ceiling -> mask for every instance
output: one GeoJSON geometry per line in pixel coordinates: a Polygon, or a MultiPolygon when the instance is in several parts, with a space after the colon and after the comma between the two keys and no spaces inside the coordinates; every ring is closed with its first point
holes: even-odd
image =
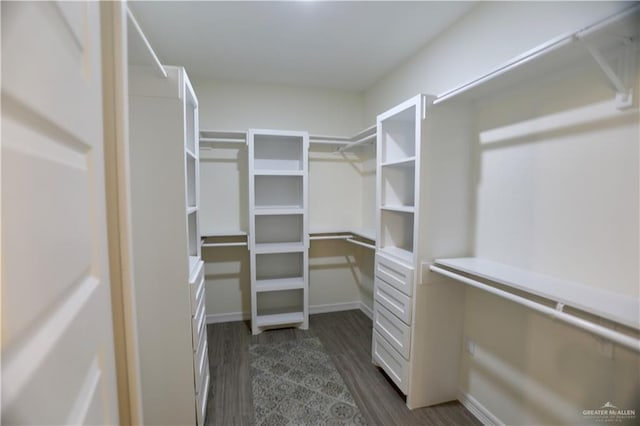
{"type": "Polygon", "coordinates": [[[130,7],[162,63],[185,66],[191,76],[227,81],[282,84],[361,91],[365,90],[395,67],[409,58],[430,40],[469,10],[475,2],[441,1],[355,1],[351,2],[313,1],[258,2],[228,1],[191,2],[183,1],[129,1],[130,7]]]}

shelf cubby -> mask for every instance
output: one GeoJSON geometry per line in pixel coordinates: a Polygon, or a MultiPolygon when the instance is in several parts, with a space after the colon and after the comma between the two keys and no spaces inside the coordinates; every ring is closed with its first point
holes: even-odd
{"type": "Polygon", "coordinates": [[[255,272],[257,281],[279,279],[300,278],[304,277],[303,252],[287,252],[285,253],[256,254],[256,263],[255,272]]]}
{"type": "Polygon", "coordinates": [[[254,136],[254,168],[256,174],[262,171],[303,171],[303,141],[301,136],[265,135],[259,135],[254,136]]]}
{"type": "Polygon", "coordinates": [[[256,244],[271,243],[298,243],[302,244],[304,240],[303,229],[303,214],[296,214],[294,215],[264,215],[255,217],[255,240],[256,244]]]}
{"type": "Polygon", "coordinates": [[[381,169],[382,177],[381,181],[382,185],[381,189],[382,193],[382,205],[396,205],[400,206],[413,207],[415,203],[415,167],[412,162],[411,164],[407,164],[403,167],[387,167],[381,169]]]}
{"type": "Polygon", "coordinates": [[[255,191],[255,209],[284,208],[303,208],[304,195],[303,188],[303,176],[265,176],[259,175],[254,177],[255,191]]]}
{"type": "Polygon", "coordinates": [[[413,212],[409,212],[381,209],[381,222],[380,249],[386,252],[411,263],[414,244],[414,216],[413,212]]]}
{"type": "Polygon", "coordinates": [[[411,107],[381,122],[381,133],[379,136],[382,143],[382,149],[380,153],[382,163],[390,163],[402,161],[415,157],[416,124],[415,117],[416,107],[411,107]]]}

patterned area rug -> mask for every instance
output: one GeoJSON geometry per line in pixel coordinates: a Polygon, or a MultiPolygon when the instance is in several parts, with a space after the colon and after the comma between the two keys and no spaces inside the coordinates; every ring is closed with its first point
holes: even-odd
{"type": "Polygon", "coordinates": [[[250,370],[255,419],[256,426],[295,425],[362,425],[367,424],[359,411],[353,398],[318,338],[297,340],[270,344],[256,344],[250,346],[250,370]]]}

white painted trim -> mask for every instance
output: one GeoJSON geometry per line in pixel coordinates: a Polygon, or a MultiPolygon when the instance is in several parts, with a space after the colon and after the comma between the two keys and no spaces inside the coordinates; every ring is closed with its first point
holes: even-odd
{"type": "Polygon", "coordinates": [[[360,301],[355,301],[353,302],[347,302],[331,304],[317,305],[310,305],[309,310],[310,314],[317,314],[335,312],[343,311],[360,309],[360,301]]]}
{"type": "MultiPolygon", "coordinates": [[[[336,312],[360,309],[365,315],[371,319],[373,315],[372,310],[365,304],[361,301],[357,301],[353,302],[348,302],[331,304],[315,305],[309,307],[309,314],[315,314],[336,312]]],[[[234,313],[210,314],[205,315],[207,324],[210,324],[250,320],[250,312],[232,312],[234,313]]]]}
{"type": "Polygon", "coordinates": [[[458,399],[461,404],[468,410],[484,425],[489,425],[504,426],[505,424],[485,407],[476,399],[474,397],[460,389],[458,393],[458,399]]]}
{"type": "Polygon", "coordinates": [[[236,312],[232,313],[212,314],[206,314],[206,320],[207,324],[223,323],[230,322],[235,322],[239,321],[248,320],[251,318],[250,312],[236,312]]]}
{"type": "Polygon", "coordinates": [[[372,308],[371,308],[364,303],[365,302],[360,301],[360,305],[359,307],[362,312],[370,319],[373,320],[373,313],[372,308]]]}

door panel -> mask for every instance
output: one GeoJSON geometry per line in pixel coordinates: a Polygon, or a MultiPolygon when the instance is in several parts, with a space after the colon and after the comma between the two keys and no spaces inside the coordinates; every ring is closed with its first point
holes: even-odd
{"type": "Polygon", "coordinates": [[[2,253],[2,424],[118,424],[106,230],[101,80],[99,6],[97,2],[65,4],[50,2],[2,2],[2,253]]]}

